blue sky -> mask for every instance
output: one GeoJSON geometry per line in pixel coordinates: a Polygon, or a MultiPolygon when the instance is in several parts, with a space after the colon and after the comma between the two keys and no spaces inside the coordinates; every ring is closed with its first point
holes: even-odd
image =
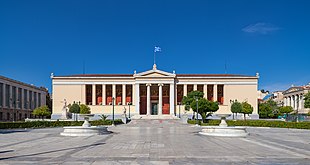
{"type": "Polygon", "coordinates": [[[157,64],[159,69],[171,72],[174,70],[178,73],[225,73],[225,62],[227,67],[227,73],[253,75],[257,72],[260,72],[259,89],[271,90],[281,90],[289,88],[291,84],[302,85],[310,82],[309,66],[310,56],[310,1],[304,0],[291,1],[261,0],[257,1],[245,0],[224,1],[218,0],[209,1],[205,0],[170,1],[162,0],[151,1],[145,0],[133,0],[77,1],[62,1],[0,0],[0,54],[1,58],[0,75],[40,86],[51,88],[50,72],[56,75],[79,74],[83,72],[83,63],[85,63],[85,73],[130,73],[144,71],[152,68],[154,46],[161,46],[162,52],[157,55],[157,64]]]}

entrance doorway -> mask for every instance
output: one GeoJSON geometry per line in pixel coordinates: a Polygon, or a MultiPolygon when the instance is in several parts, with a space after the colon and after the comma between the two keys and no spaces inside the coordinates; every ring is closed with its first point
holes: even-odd
{"type": "Polygon", "coordinates": [[[152,103],[151,108],[151,115],[158,115],[158,103],[152,103]]]}

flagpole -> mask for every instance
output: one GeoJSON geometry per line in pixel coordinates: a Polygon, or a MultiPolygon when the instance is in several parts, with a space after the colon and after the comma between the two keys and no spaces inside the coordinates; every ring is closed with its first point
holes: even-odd
{"type": "Polygon", "coordinates": [[[155,60],[156,56],[156,52],[154,50],[154,64],[156,64],[156,60],[155,62],[156,58],[155,60]]]}

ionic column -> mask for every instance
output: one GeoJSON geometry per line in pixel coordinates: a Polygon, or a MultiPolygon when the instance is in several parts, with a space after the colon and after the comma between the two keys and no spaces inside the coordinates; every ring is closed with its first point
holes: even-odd
{"type": "Polygon", "coordinates": [[[137,114],[140,114],[139,110],[140,112],[140,106],[139,101],[140,103],[140,98],[139,85],[141,85],[137,83],[133,86],[135,86],[133,92],[134,90],[134,94],[136,95],[132,95],[134,104],[135,105],[135,109],[137,114]]]}
{"type": "Polygon", "coordinates": [[[123,84],[122,87],[122,105],[126,105],[126,84],[123,84]]]}
{"type": "Polygon", "coordinates": [[[162,115],[162,88],[163,84],[158,84],[159,88],[159,96],[158,111],[158,115],[162,115]]]}
{"type": "Polygon", "coordinates": [[[213,101],[216,102],[217,100],[217,84],[214,84],[213,87],[213,101]]]}
{"type": "Polygon", "coordinates": [[[184,84],[183,87],[183,96],[187,96],[187,84],[184,84]]]}
{"type": "Polygon", "coordinates": [[[96,85],[94,84],[92,84],[92,105],[96,105],[96,85]]]}
{"type": "Polygon", "coordinates": [[[106,84],[102,84],[102,105],[106,105],[106,84]]]}
{"type": "Polygon", "coordinates": [[[203,89],[204,94],[204,98],[208,99],[207,98],[207,86],[208,85],[204,84],[203,89]]]}
{"type": "Polygon", "coordinates": [[[150,95],[151,97],[150,88],[151,84],[146,84],[147,88],[147,115],[150,115],[151,113],[151,100],[150,95]]]}
{"type": "Polygon", "coordinates": [[[193,90],[196,91],[197,91],[197,84],[194,84],[193,86],[193,90]]]}
{"type": "Polygon", "coordinates": [[[112,100],[113,103],[111,103],[115,105],[116,103],[116,84],[113,84],[112,87],[112,98],[114,98],[114,101],[112,100]]]}
{"type": "Polygon", "coordinates": [[[174,97],[175,99],[174,94],[175,96],[174,88],[175,90],[174,85],[174,83],[173,83],[171,84],[170,85],[170,92],[169,96],[170,100],[170,115],[174,115],[174,111],[175,101],[174,97]]]}
{"type": "Polygon", "coordinates": [[[286,102],[287,100],[285,96],[283,102],[284,106],[286,106],[286,102]]]}

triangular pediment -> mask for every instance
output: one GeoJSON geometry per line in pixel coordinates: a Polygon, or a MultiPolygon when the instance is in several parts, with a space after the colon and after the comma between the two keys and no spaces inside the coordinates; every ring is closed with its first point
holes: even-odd
{"type": "Polygon", "coordinates": [[[176,75],[175,73],[171,73],[160,70],[159,70],[155,67],[154,66],[152,70],[150,70],[143,72],[135,74],[134,73],[134,77],[175,77],[176,75]]]}
{"type": "Polygon", "coordinates": [[[302,90],[302,88],[300,87],[292,87],[287,90],[282,93],[284,94],[289,93],[302,90]]]}

